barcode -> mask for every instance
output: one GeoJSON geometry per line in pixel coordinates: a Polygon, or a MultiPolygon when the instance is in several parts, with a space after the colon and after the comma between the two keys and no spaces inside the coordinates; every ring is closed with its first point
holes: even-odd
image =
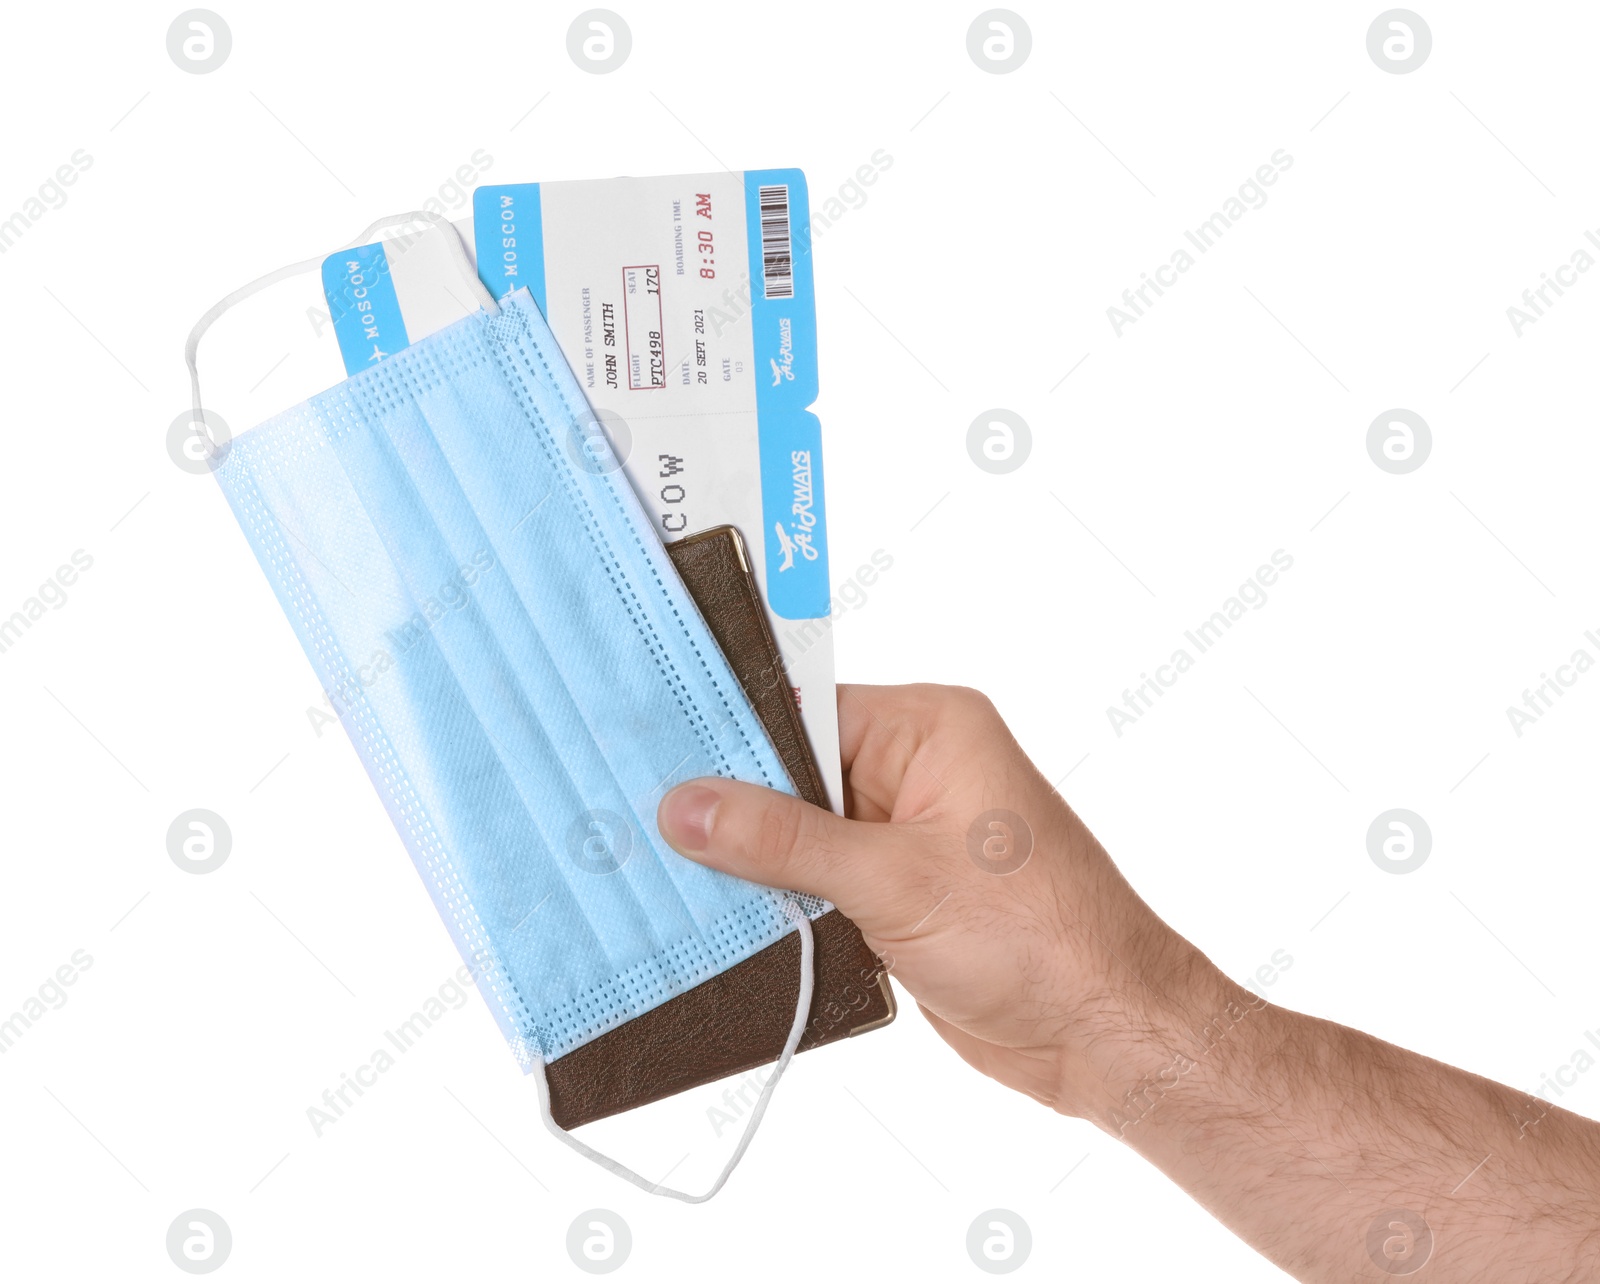
{"type": "Polygon", "coordinates": [[[789,190],[787,185],[760,186],[758,191],[765,298],[794,298],[791,237],[789,213],[789,190]]]}

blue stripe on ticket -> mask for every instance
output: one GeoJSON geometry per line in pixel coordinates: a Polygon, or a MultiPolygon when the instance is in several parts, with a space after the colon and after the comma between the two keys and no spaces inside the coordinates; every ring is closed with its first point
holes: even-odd
{"type": "Polygon", "coordinates": [[[473,210],[475,247],[479,276],[495,299],[503,299],[518,288],[527,287],[541,312],[547,312],[546,301],[542,215],[539,184],[534,183],[480,186],[475,190],[473,210]]]}
{"type": "Polygon", "coordinates": [[[789,620],[828,616],[830,598],[820,423],[807,409],[818,395],[817,344],[811,257],[807,248],[796,247],[795,229],[808,230],[809,208],[805,178],[799,169],[746,171],[744,180],[751,283],[751,317],[757,403],[767,597],[773,612],[789,620]]]}
{"type": "Polygon", "coordinates": [[[410,344],[383,245],[372,244],[330,255],[322,265],[323,286],[347,373],[355,374],[390,354],[410,344]]]}

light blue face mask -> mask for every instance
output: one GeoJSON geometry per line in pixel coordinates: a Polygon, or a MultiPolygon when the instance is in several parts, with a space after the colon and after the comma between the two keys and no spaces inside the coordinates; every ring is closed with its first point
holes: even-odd
{"type": "MultiPolygon", "coordinates": [[[[699,775],[721,775],[793,792],[780,759],[655,535],[539,311],[524,289],[497,304],[467,271],[484,309],[241,435],[212,463],[218,481],[519,1062],[536,1076],[542,1115],[555,1135],[645,1189],[697,1203],[717,1192],[742,1154],[806,1023],[812,993],[810,925],[826,903],[761,887],[683,860],[658,835],[655,809],[670,787],[699,775]],[[584,1146],[552,1122],[543,1065],[736,964],[798,928],[802,937],[802,990],[787,1045],[734,1156],[711,1190],[699,1197],[661,1188],[584,1146]]],[[[190,340],[191,372],[200,333],[250,286],[208,313],[190,340]]]]}

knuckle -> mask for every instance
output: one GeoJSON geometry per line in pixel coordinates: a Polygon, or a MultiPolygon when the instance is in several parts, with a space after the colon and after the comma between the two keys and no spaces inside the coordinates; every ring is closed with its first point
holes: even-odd
{"type": "Polygon", "coordinates": [[[952,688],[952,694],[959,709],[967,716],[976,719],[991,719],[998,718],[998,712],[991,699],[984,693],[974,688],[963,686],[952,688]]]}
{"type": "Polygon", "coordinates": [[[1001,715],[989,697],[981,691],[968,687],[953,687],[943,689],[945,700],[942,712],[949,723],[966,732],[991,732],[996,728],[1004,725],[1001,715]]]}
{"type": "Polygon", "coordinates": [[[765,857],[785,857],[796,851],[801,844],[806,826],[802,805],[782,794],[762,801],[751,834],[751,844],[756,854],[765,857]]]}
{"type": "Polygon", "coordinates": [[[898,711],[911,726],[928,726],[943,722],[969,723],[986,716],[995,716],[994,706],[982,692],[965,686],[919,683],[899,688],[898,711]]]}

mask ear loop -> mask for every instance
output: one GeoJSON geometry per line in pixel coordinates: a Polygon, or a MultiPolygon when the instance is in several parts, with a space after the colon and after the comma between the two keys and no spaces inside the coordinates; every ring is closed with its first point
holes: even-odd
{"type": "Polygon", "coordinates": [[[811,924],[793,901],[786,901],[784,909],[794,922],[801,939],[801,967],[800,990],[793,1022],[782,1052],[754,1107],[736,1148],[712,1186],[702,1194],[690,1194],[652,1182],[613,1159],[600,1153],[560,1127],[553,1119],[544,1060],[535,1056],[533,1073],[536,1083],[542,1120],[554,1135],[586,1158],[651,1194],[669,1197],[691,1204],[705,1203],[719,1192],[743,1157],[763,1116],[773,1092],[793,1057],[807,1024],[814,988],[814,939],[811,924]]]}
{"type": "MultiPolygon", "coordinates": [[[[190,377],[195,420],[202,423],[203,405],[197,366],[198,343],[213,323],[232,307],[276,283],[301,274],[319,269],[327,254],[275,270],[233,291],[217,302],[198,320],[188,336],[185,348],[185,359],[190,377]]],[[[459,233],[450,221],[432,212],[418,210],[385,217],[376,221],[341,249],[347,249],[368,243],[375,233],[386,227],[421,222],[434,224],[443,232],[453,260],[483,309],[491,316],[498,316],[501,308],[474,271],[459,233]]]]}

